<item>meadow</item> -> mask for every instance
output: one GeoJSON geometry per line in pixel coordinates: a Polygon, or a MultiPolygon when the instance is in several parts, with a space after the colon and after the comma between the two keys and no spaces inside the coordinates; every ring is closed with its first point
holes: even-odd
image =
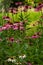
{"type": "Polygon", "coordinates": [[[43,65],[43,18],[42,11],[34,11],[34,8],[30,8],[32,9],[28,9],[28,10],[24,12],[25,11],[18,11],[15,15],[15,10],[14,13],[6,12],[8,13],[2,13],[4,12],[0,13],[0,65],[43,65]]]}

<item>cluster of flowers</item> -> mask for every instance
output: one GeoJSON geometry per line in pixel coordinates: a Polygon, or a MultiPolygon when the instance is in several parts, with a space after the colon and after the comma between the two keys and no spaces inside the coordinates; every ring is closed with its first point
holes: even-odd
{"type": "MultiPolygon", "coordinates": [[[[17,60],[15,56],[11,56],[13,57],[10,57],[5,61],[15,63],[16,65],[20,65],[18,64],[22,65],[22,63],[21,62],[17,62],[17,60]]],[[[26,57],[26,55],[24,53],[23,55],[19,55],[18,58],[21,59],[25,59],[26,57]]],[[[28,62],[23,62],[27,65],[32,65],[32,64],[29,60],[28,62]]]]}
{"type": "MultiPolygon", "coordinates": [[[[41,37],[41,32],[37,32],[37,33],[33,35],[30,37],[29,36],[27,37],[26,35],[25,39],[36,39],[41,37]]],[[[15,41],[14,37],[9,37],[11,38],[7,37],[6,38],[7,41],[13,43],[11,42],[16,42],[17,43],[22,42],[22,40],[16,39],[15,41]]],[[[1,41],[2,41],[1,37],[0,40],[1,41]]]]}
{"type": "MultiPolygon", "coordinates": [[[[18,11],[18,9],[20,7],[21,11],[27,12],[27,10],[33,8],[32,6],[28,6],[28,5],[22,5],[23,3],[22,2],[16,2],[15,5],[18,6],[17,8],[13,8],[11,7],[11,8],[9,8],[9,12],[13,13],[13,14],[17,14],[18,11]],[[19,6],[18,5],[19,5],[19,6]]],[[[40,4],[34,10],[36,11],[39,11],[42,10],[43,7],[43,4],[40,4]]]]}
{"type": "Polygon", "coordinates": [[[17,14],[19,10],[20,7],[21,12],[22,11],[27,12],[27,10],[32,8],[32,6],[25,5],[24,6],[22,2],[16,2],[15,5],[19,7],[13,7],[9,8],[9,10],[8,10],[10,13],[17,14]]]}
{"type": "MultiPolygon", "coordinates": [[[[11,28],[14,30],[24,30],[23,22],[18,22],[11,24],[13,23],[8,22],[1,27],[0,28],[0,32],[4,30],[7,30],[11,28]]],[[[3,19],[9,21],[11,19],[7,16],[4,16],[3,19]]]]}
{"type": "MultiPolygon", "coordinates": [[[[12,7],[11,8],[10,7],[8,11],[11,13],[16,14],[17,14],[18,10],[18,8],[14,7],[16,8],[12,7]]],[[[18,6],[22,5],[22,2],[16,2],[15,5],[18,6]]]]}
{"type": "Polygon", "coordinates": [[[18,10],[17,8],[11,8],[13,7],[9,8],[9,12],[15,14],[17,14],[18,10]]]}
{"type": "MultiPolygon", "coordinates": [[[[7,16],[3,16],[3,19],[7,21],[8,21],[8,22],[2,26],[0,26],[0,32],[11,29],[15,30],[13,31],[18,30],[23,31],[24,29],[24,23],[22,22],[17,22],[13,23],[9,22],[11,19],[9,19],[11,18],[7,16]]],[[[7,41],[14,42],[14,37],[11,37],[6,39],[9,40],[7,41]]],[[[16,43],[20,41],[18,40],[15,41],[16,43]]],[[[1,37],[0,40],[1,41],[2,41],[1,37]]]]}
{"type": "MultiPolygon", "coordinates": [[[[11,61],[11,62],[15,62],[16,60],[15,56],[12,56],[12,57],[7,59],[8,62],[10,62],[11,61]],[[13,60],[13,61],[12,61],[13,60]],[[15,61],[14,60],[15,60],[15,61]]],[[[26,55],[25,54],[18,56],[18,58],[23,59],[26,58],[26,55]]]]}
{"type": "Polygon", "coordinates": [[[26,12],[27,10],[32,8],[32,6],[22,5],[23,6],[18,6],[18,8],[11,8],[13,7],[9,8],[9,12],[15,14],[17,14],[19,10],[20,7],[20,10],[26,12]]]}
{"type": "Polygon", "coordinates": [[[11,43],[13,42],[18,43],[22,42],[22,39],[16,39],[13,37],[6,37],[6,40],[11,43]]]}
{"type": "MultiPolygon", "coordinates": [[[[13,42],[18,43],[22,42],[22,38],[20,41],[20,39],[16,39],[13,37],[6,37],[5,39],[6,41],[11,43],[15,43],[13,42]]],[[[4,39],[2,39],[0,36],[0,41],[1,43],[4,39]]]]}
{"type": "Polygon", "coordinates": [[[1,27],[0,28],[0,32],[4,30],[9,30],[11,28],[14,30],[24,30],[23,22],[18,22],[13,24],[7,23],[1,27]]]}

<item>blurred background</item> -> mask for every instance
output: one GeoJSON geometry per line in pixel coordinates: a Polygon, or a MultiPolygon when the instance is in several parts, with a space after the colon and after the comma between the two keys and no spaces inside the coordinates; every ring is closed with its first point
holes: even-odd
{"type": "Polygon", "coordinates": [[[37,7],[37,5],[43,3],[43,0],[0,0],[0,12],[5,11],[7,11],[9,7],[15,7],[15,2],[23,2],[23,4],[32,5],[33,7],[37,7]]]}

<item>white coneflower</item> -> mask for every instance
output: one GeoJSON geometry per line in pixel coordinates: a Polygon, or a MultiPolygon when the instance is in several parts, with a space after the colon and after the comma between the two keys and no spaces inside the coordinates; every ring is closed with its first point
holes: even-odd
{"type": "Polygon", "coordinates": [[[23,55],[23,58],[26,58],[26,55],[23,55]]]}
{"type": "Polygon", "coordinates": [[[18,57],[22,59],[26,58],[26,55],[23,55],[21,56],[18,57]]]}
{"type": "Polygon", "coordinates": [[[18,57],[22,59],[22,56],[20,56],[18,57]]]}
{"type": "Polygon", "coordinates": [[[16,61],[15,57],[14,59],[8,58],[7,60],[8,62],[12,62],[12,63],[16,62],[16,61]]]}
{"type": "Polygon", "coordinates": [[[10,58],[8,58],[7,61],[10,62],[13,60],[10,58]]]}
{"type": "Polygon", "coordinates": [[[11,61],[12,63],[17,61],[15,60],[17,59],[12,59],[11,61]]]}

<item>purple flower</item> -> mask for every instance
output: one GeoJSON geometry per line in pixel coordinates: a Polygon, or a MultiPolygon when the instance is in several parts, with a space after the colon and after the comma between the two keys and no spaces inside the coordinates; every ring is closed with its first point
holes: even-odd
{"type": "Polygon", "coordinates": [[[4,26],[3,25],[2,30],[6,30],[8,28],[4,26]]]}
{"type": "Polygon", "coordinates": [[[13,9],[13,14],[17,14],[17,10],[15,9],[13,9]]]}
{"type": "Polygon", "coordinates": [[[43,4],[39,4],[41,5],[37,5],[39,6],[35,8],[35,11],[40,11],[42,9],[43,5],[43,4]]]}
{"type": "Polygon", "coordinates": [[[24,11],[25,12],[29,9],[31,9],[31,6],[25,5],[24,8],[23,12],[24,11]]]}
{"type": "Polygon", "coordinates": [[[23,26],[23,22],[19,22],[19,26],[23,26]]]}
{"type": "Polygon", "coordinates": [[[9,23],[6,23],[2,28],[2,30],[7,30],[11,28],[13,26],[9,23]]]}
{"type": "Polygon", "coordinates": [[[14,38],[12,37],[10,38],[9,39],[10,42],[14,42],[14,38]]]}
{"type": "Polygon", "coordinates": [[[28,5],[25,5],[25,8],[28,9],[28,5]]]}
{"type": "Polygon", "coordinates": [[[28,6],[29,9],[33,8],[31,7],[33,6],[28,6]]]}
{"type": "Polygon", "coordinates": [[[19,30],[24,30],[24,27],[22,26],[21,25],[19,30]]]}
{"type": "Polygon", "coordinates": [[[16,2],[15,5],[22,5],[22,2],[16,2]]]}
{"type": "Polygon", "coordinates": [[[18,30],[19,23],[14,23],[12,27],[14,31],[15,30],[18,30]]]}
{"type": "Polygon", "coordinates": [[[28,62],[27,65],[32,65],[31,62],[28,62]]]}
{"type": "Polygon", "coordinates": [[[18,30],[18,27],[17,26],[13,26],[13,30],[18,30]]]}
{"type": "Polygon", "coordinates": [[[7,23],[5,26],[8,30],[9,29],[13,26],[7,23]]]}
{"type": "Polygon", "coordinates": [[[10,17],[6,16],[3,16],[3,19],[9,21],[11,20],[10,17]]]}
{"type": "Polygon", "coordinates": [[[10,42],[14,42],[14,37],[10,37],[9,39],[7,36],[6,40],[10,42]]]}
{"type": "Polygon", "coordinates": [[[32,38],[35,39],[40,37],[37,35],[33,35],[32,38]]]}
{"type": "Polygon", "coordinates": [[[19,22],[19,30],[24,30],[23,22],[19,22]]]}
{"type": "Polygon", "coordinates": [[[16,14],[18,10],[16,9],[18,8],[10,8],[9,11],[11,13],[16,14]]]}
{"type": "Polygon", "coordinates": [[[9,12],[12,13],[13,13],[13,8],[9,8],[9,12]]]}

